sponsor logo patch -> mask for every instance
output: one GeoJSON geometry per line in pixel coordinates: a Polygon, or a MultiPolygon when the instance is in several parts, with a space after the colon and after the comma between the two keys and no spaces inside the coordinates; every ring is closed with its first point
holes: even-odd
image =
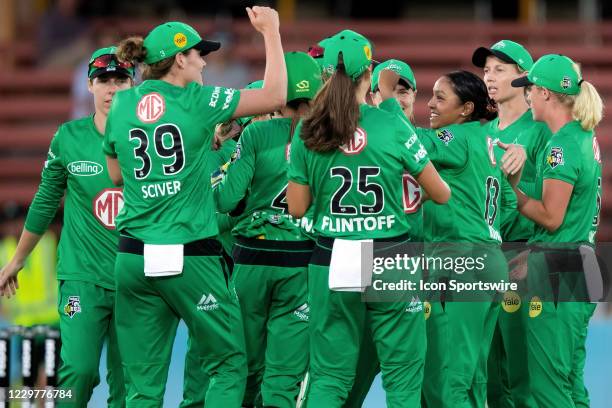
{"type": "Polygon", "coordinates": [[[298,317],[300,320],[307,321],[309,320],[309,315],[310,309],[308,304],[306,303],[305,303],[299,307],[294,311],[294,315],[298,317]]]}
{"type": "Polygon", "coordinates": [[[174,36],[173,40],[175,45],[179,48],[184,48],[187,44],[187,40],[186,36],[182,33],[176,33],[174,36]]]}
{"type": "Polygon", "coordinates": [[[446,129],[441,129],[443,130],[438,130],[436,133],[437,138],[447,145],[454,139],[454,135],[450,131],[446,129]]]}
{"type": "Polygon", "coordinates": [[[426,301],[423,303],[425,315],[425,320],[426,320],[430,317],[431,313],[431,304],[428,302],[426,301]]]}
{"type": "Polygon", "coordinates": [[[348,142],[350,143],[340,146],[339,148],[342,152],[348,155],[353,155],[358,154],[364,149],[367,144],[367,135],[364,129],[358,127],[355,132],[353,138],[348,142]]]}
{"type": "Polygon", "coordinates": [[[207,311],[205,312],[217,310],[219,309],[219,305],[215,297],[211,294],[205,295],[207,294],[203,294],[201,299],[200,300],[197,305],[197,310],[200,311],[207,311]]]}
{"type": "Polygon", "coordinates": [[[101,164],[91,161],[76,161],[68,164],[67,169],[70,174],[77,176],[94,176],[99,174],[103,172],[103,167],[101,164]]]}
{"type": "Polygon", "coordinates": [[[68,316],[72,319],[74,315],[81,312],[80,297],[78,296],[69,296],[67,304],[64,307],[64,314],[68,316]]]}
{"type": "Polygon", "coordinates": [[[513,313],[519,310],[521,305],[521,299],[517,292],[512,291],[508,291],[504,293],[502,301],[502,307],[505,312],[509,313],[513,313]]]}
{"type": "Polygon", "coordinates": [[[533,296],[529,304],[529,316],[530,318],[534,318],[540,315],[542,311],[543,306],[541,301],[539,297],[537,296],[533,296]]]}
{"type": "Polygon", "coordinates": [[[160,119],[165,112],[165,101],[161,94],[155,92],[146,95],[141,98],[137,105],[137,118],[144,123],[151,123],[155,122],[160,119]]]}
{"type": "Polygon", "coordinates": [[[299,92],[306,92],[310,91],[310,84],[308,80],[302,80],[296,84],[296,91],[299,92]]]}
{"type": "Polygon", "coordinates": [[[564,156],[563,149],[560,147],[552,147],[550,152],[547,158],[547,162],[551,168],[555,168],[560,165],[564,165],[564,156]]]}
{"type": "Polygon", "coordinates": [[[572,82],[570,78],[568,76],[564,76],[560,83],[560,84],[563,89],[567,89],[571,87],[572,86],[572,82]]]}
{"type": "Polygon", "coordinates": [[[121,188],[108,188],[101,191],[93,200],[93,213],[96,218],[105,228],[113,230],[116,228],[115,220],[120,211],[123,209],[124,203],[123,196],[121,188]]]}

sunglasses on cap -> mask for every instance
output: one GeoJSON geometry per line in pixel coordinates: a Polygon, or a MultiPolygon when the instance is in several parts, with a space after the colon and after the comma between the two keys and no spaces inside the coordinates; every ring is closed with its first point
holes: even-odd
{"type": "Polygon", "coordinates": [[[308,51],[308,55],[309,55],[314,58],[319,58],[323,57],[324,53],[324,48],[318,45],[314,45],[314,46],[309,47],[308,51]]]}
{"type": "Polygon", "coordinates": [[[111,54],[106,54],[98,57],[93,60],[89,65],[93,67],[100,68],[105,68],[112,65],[125,69],[129,69],[133,68],[133,64],[130,62],[123,62],[118,60],[115,55],[111,54]]]}

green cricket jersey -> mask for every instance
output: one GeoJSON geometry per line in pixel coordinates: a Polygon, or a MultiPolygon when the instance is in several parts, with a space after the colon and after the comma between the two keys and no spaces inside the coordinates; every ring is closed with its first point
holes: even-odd
{"type": "Polygon", "coordinates": [[[579,243],[585,243],[594,244],[599,221],[599,215],[601,204],[602,181],[601,176],[601,154],[597,140],[592,131],[584,131],[578,121],[571,121],[560,129],[557,133],[553,134],[545,149],[545,154],[538,163],[534,198],[541,200],[544,180],[549,179],[561,180],[574,186],[573,188],[564,219],[560,227],[554,232],[549,232],[541,226],[536,226],[536,232],[530,242],[579,243]]]}
{"type": "Polygon", "coordinates": [[[438,129],[417,129],[420,139],[427,151],[432,162],[436,167],[440,175],[449,185],[452,192],[450,200],[445,204],[437,204],[429,201],[424,204],[424,232],[426,241],[435,242],[462,242],[501,243],[500,226],[500,216],[501,195],[505,185],[509,188],[509,183],[498,165],[494,153],[493,141],[478,121],[452,125],[438,129]]]}
{"type": "MultiPolygon", "coordinates": [[[[413,240],[421,242],[424,239],[423,234],[423,220],[422,197],[422,191],[421,187],[415,178],[409,174],[405,174],[405,180],[407,195],[407,203],[405,213],[412,232],[413,240]]],[[[400,105],[395,98],[389,98],[381,103],[379,106],[380,109],[395,113],[405,120],[407,125],[416,133],[414,126],[409,121],[406,117],[400,105]]]]}
{"type": "Polygon", "coordinates": [[[61,199],[66,191],[63,226],[58,249],[57,277],[61,280],[78,280],[92,283],[108,289],[114,289],[114,267],[118,236],[115,226],[116,217],[123,206],[123,198],[121,189],[114,186],[108,175],[105,156],[101,148],[103,136],[94,126],[93,115],[85,118],[68,122],[61,125],[52,140],[43,171],[40,185],[28,212],[25,227],[28,231],[38,234],[44,233],[55,214],[61,199]]]}
{"type": "Polygon", "coordinates": [[[178,244],[216,236],[218,232],[210,179],[210,173],[206,171],[207,155],[211,148],[215,125],[231,118],[238,104],[240,92],[233,89],[200,85],[192,82],[185,87],[178,87],[161,80],[147,80],[137,87],[119,92],[114,97],[108,119],[104,144],[105,154],[118,158],[124,182],[125,205],[117,218],[117,226],[120,231],[124,230],[136,238],[150,244],[178,244]]]}
{"type": "Polygon", "coordinates": [[[320,153],[308,150],[300,136],[301,124],[297,128],[292,143],[288,178],[297,183],[310,186],[313,199],[315,233],[324,236],[351,239],[378,238],[389,238],[412,232],[405,213],[409,203],[405,174],[417,177],[429,161],[427,152],[410,126],[397,115],[364,104],[360,106],[360,118],[358,127],[350,143],[330,152],[320,153]]]}
{"type": "MultiPolygon", "coordinates": [[[[211,183],[215,184],[217,177],[220,180],[225,171],[221,168],[229,164],[233,153],[235,149],[236,143],[233,139],[229,139],[222,144],[220,148],[209,152],[209,158],[207,161],[206,171],[210,176],[211,183]]],[[[235,218],[227,214],[217,212],[216,216],[219,232],[217,238],[221,243],[226,253],[231,254],[233,245],[235,240],[231,233],[232,228],[235,224],[235,218]]]]}
{"type": "MultiPolygon", "coordinates": [[[[488,134],[494,141],[498,138],[501,142],[523,145],[527,156],[523,170],[519,188],[529,196],[533,196],[535,192],[536,165],[550,138],[551,133],[546,124],[542,122],[534,121],[531,110],[528,110],[518,119],[503,130],[499,129],[499,119],[497,118],[484,125],[488,134]]],[[[501,234],[504,241],[516,241],[530,239],[534,232],[534,223],[519,212],[516,206],[516,196],[511,189],[509,194],[505,194],[502,198],[503,203],[500,214],[501,220],[501,234]]],[[[495,144],[495,153],[498,163],[505,151],[495,144]]]]}
{"type": "Polygon", "coordinates": [[[233,234],[237,236],[275,240],[302,240],[307,239],[302,233],[301,225],[306,229],[311,228],[311,222],[307,217],[297,220],[289,215],[286,201],[287,171],[291,141],[290,143],[292,118],[276,118],[271,120],[254,122],[246,127],[241,136],[234,154],[235,160],[231,163],[223,180],[214,190],[219,212],[233,211],[241,200],[245,200],[244,209],[237,219],[233,234]]]}

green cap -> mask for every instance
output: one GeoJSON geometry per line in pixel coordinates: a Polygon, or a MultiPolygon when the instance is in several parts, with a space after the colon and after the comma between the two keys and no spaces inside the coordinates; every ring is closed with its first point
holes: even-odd
{"type": "Polygon", "coordinates": [[[417,91],[415,76],[410,66],[404,62],[399,60],[394,59],[390,59],[379,64],[374,68],[371,87],[372,91],[374,91],[378,88],[378,84],[381,71],[385,69],[391,70],[395,72],[399,75],[400,79],[406,82],[405,85],[417,91]]]}
{"type": "Polygon", "coordinates": [[[493,45],[489,48],[481,47],[475,50],[472,57],[472,61],[475,66],[483,68],[485,67],[487,57],[493,55],[505,62],[518,65],[522,69],[526,71],[530,70],[533,64],[533,59],[529,53],[521,44],[508,40],[501,40],[493,45]]]}
{"type": "Polygon", "coordinates": [[[133,78],[135,73],[134,65],[130,62],[119,62],[116,56],[116,47],[112,46],[98,49],[92,55],[88,63],[88,78],[92,79],[104,74],[111,73],[128,76],[128,77],[133,78]]]}
{"type": "Polygon", "coordinates": [[[216,42],[203,40],[194,28],[184,23],[180,22],[166,22],[156,27],[148,34],[144,40],[144,47],[148,51],[144,61],[147,64],[152,64],[173,56],[180,52],[188,50],[192,48],[198,49],[203,56],[220,48],[220,43],[216,42]]]}
{"type": "Polygon", "coordinates": [[[313,58],[304,52],[287,52],[285,55],[285,61],[287,69],[288,84],[287,95],[287,102],[299,99],[305,99],[309,100],[314,98],[322,84],[321,73],[319,66],[313,58]]]}
{"type": "Polygon", "coordinates": [[[323,60],[324,50],[327,45],[331,40],[331,37],[326,37],[315,45],[309,47],[308,51],[308,55],[314,59],[318,65],[321,71],[323,71],[323,60]]]}
{"type": "Polygon", "coordinates": [[[372,50],[371,43],[362,35],[351,30],[344,30],[331,37],[331,39],[326,45],[323,60],[323,68],[328,74],[333,74],[338,66],[341,53],[346,72],[354,81],[369,68],[372,63],[372,50]]]}
{"type": "Polygon", "coordinates": [[[581,88],[582,78],[575,68],[574,63],[570,58],[559,54],[549,54],[543,56],[535,62],[533,66],[527,75],[514,80],[511,83],[513,87],[522,87],[534,84],[562,94],[575,95],[579,93],[581,88]]]}
{"type": "MultiPolygon", "coordinates": [[[[247,89],[259,89],[263,88],[264,84],[264,80],[258,80],[250,83],[244,88],[247,89]]],[[[236,119],[236,121],[239,125],[243,127],[247,125],[254,117],[255,116],[244,116],[246,117],[241,117],[236,119]]]]}

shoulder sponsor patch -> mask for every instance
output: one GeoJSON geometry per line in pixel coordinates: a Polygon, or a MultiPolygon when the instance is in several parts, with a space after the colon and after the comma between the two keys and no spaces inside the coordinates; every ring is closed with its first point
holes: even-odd
{"type": "Polygon", "coordinates": [[[447,145],[454,139],[454,135],[447,129],[444,129],[436,131],[436,135],[441,141],[447,145]]]}
{"type": "Polygon", "coordinates": [[[554,169],[555,168],[560,165],[564,165],[564,155],[563,148],[561,147],[551,147],[550,153],[547,157],[547,162],[550,167],[554,169]]]}

